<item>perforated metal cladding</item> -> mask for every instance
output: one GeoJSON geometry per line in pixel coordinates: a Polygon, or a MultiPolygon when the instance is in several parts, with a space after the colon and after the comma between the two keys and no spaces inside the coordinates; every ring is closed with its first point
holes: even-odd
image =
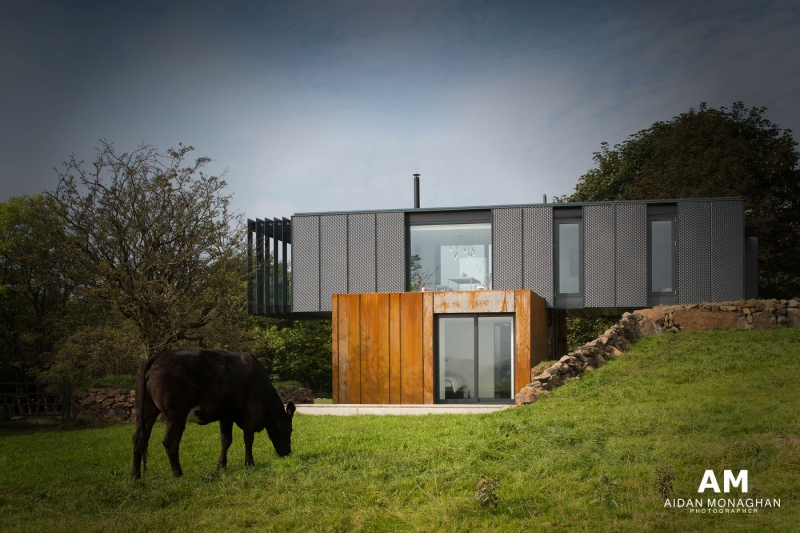
{"type": "Polygon", "coordinates": [[[292,254],[293,312],[319,312],[319,216],[294,216],[292,220],[292,231],[293,235],[292,254]]]}
{"type": "Polygon", "coordinates": [[[711,253],[711,206],[710,202],[688,201],[678,202],[678,300],[680,304],[702,303],[711,300],[711,253]]]}
{"type": "Polygon", "coordinates": [[[616,204],[615,209],[616,226],[615,230],[616,242],[616,307],[645,307],[647,302],[647,208],[645,203],[616,204]]]}
{"type": "Polygon", "coordinates": [[[531,290],[546,300],[548,306],[552,307],[554,303],[553,254],[553,218],[552,207],[548,206],[522,208],[522,213],[524,238],[523,257],[523,288],[531,290]]]}
{"type": "Polygon", "coordinates": [[[376,246],[376,264],[377,292],[402,292],[406,290],[405,283],[406,260],[405,253],[405,218],[403,212],[382,212],[376,214],[376,233],[377,237],[376,246]]]}
{"type": "Polygon", "coordinates": [[[711,202],[711,301],[717,302],[737,300],[744,297],[744,223],[743,202],[739,200],[724,200],[711,202]]]}
{"type": "Polygon", "coordinates": [[[523,288],[523,243],[522,208],[492,209],[492,261],[493,265],[492,288],[496,290],[514,290],[523,288]]]}
{"type": "Polygon", "coordinates": [[[370,213],[348,214],[348,288],[350,293],[363,293],[376,292],[376,285],[375,266],[376,262],[375,247],[375,213],[370,213]]]}
{"type": "Polygon", "coordinates": [[[347,280],[347,251],[347,215],[322,215],[320,219],[320,280],[319,303],[320,311],[331,311],[333,293],[348,293],[347,280]]]}
{"type": "Polygon", "coordinates": [[[583,208],[584,226],[584,307],[614,307],[616,294],[615,287],[615,218],[613,205],[590,205],[583,208]]]}

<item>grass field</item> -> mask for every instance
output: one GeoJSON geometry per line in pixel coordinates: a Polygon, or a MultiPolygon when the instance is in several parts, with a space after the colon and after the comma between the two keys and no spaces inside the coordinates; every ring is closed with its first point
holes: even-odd
{"type": "Polygon", "coordinates": [[[800,522],[800,328],[765,331],[686,332],[643,339],[617,361],[566,385],[536,404],[487,415],[431,415],[416,417],[320,417],[296,415],[292,457],[279,460],[264,433],[257,435],[254,468],[244,468],[241,433],[235,430],[227,471],[217,472],[218,426],[189,426],[180,449],[185,477],[173,480],[161,443],[165,426],[157,424],[151,443],[150,468],[143,482],[130,481],[132,426],[74,430],[3,430],[0,434],[0,530],[9,531],[504,531],[796,531],[800,522]],[[659,489],[670,492],[669,498],[780,498],[780,508],[760,508],[756,514],[694,514],[685,509],[665,508],[659,489]],[[722,483],[722,469],[749,471],[749,493],[742,495],[737,487],[729,495],[697,494],[705,469],[714,469],[722,483]],[[483,491],[484,505],[475,500],[476,486],[486,478],[500,481],[483,491]]]}

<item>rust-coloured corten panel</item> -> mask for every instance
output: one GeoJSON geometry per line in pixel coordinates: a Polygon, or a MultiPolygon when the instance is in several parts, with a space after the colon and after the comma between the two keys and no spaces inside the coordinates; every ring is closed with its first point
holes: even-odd
{"type": "Polygon", "coordinates": [[[345,333],[344,342],[340,343],[340,399],[342,403],[361,403],[361,357],[360,334],[360,294],[341,294],[339,298],[340,306],[340,322],[339,326],[340,336],[345,333]]]}
{"type": "Polygon", "coordinates": [[[438,314],[457,313],[506,313],[514,311],[515,291],[509,290],[505,291],[458,291],[438,292],[434,293],[434,313],[438,314]]]}
{"type": "Polygon", "coordinates": [[[385,404],[389,402],[389,383],[390,379],[389,352],[389,293],[367,293],[360,295],[361,375],[361,403],[368,404],[385,404]]]}
{"type": "Polygon", "coordinates": [[[423,331],[426,327],[423,321],[423,293],[403,293],[398,296],[400,301],[399,312],[401,316],[400,325],[400,348],[401,352],[400,383],[400,403],[407,404],[422,404],[424,399],[423,390],[423,331]]]}
{"type": "Polygon", "coordinates": [[[518,391],[530,382],[531,340],[531,292],[520,290],[515,292],[515,353],[514,392],[518,391]]]}
{"type": "Polygon", "coordinates": [[[435,390],[434,377],[434,300],[433,293],[423,292],[423,346],[422,350],[423,366],[423,403],[430,404],[434,403],[434,394],[435,390]]]}
{"type": "Polygon", "coordinates": [[[401,327],[403,318],[401,315],[401,293],[391,293],[389,296],[389,404],[401,404],[401,351],[402,347],[401,340],[401,327]]]}
{"type": "Polygon", "coordinates": [[[331,345],[332,349],[332,389],[333,403],[339,403],[339,330],[338,326],[339,320],[339,306],[338,308],[339,297],[337,293],[332,296],[332,341],[331,345]]]}

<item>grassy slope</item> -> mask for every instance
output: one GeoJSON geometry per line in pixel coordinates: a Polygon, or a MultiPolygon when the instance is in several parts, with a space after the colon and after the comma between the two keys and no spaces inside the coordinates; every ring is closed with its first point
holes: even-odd
{"type": "Polygon", "coordinates": [[[249,530],[268,531],[485,531],[542,530],[565,531],[793,531],[800,522],[800,418],[797,407],[800,396],[800,330],[683,333],[643,339],[620,359],[561,388],[537,404],[488,415],[435,415],[420,417],[295,417],[294,456],[279,461],[263,433],[257,437],[256,467],[244,469],[241,433],[235,431],[229,470],[219,473],[213,469],[218,452],[217,426],[189,426],[181,448],[185,478],[173,480],[162,448],[163,424],[154,429],[149,475],[141,483],[127,480],[131,462],[130,425],[77,431],[0,432],[0,530],[19,531],[249,530]],[[757,515],[691,515],[685,510],[665,510],[654,481],[656,468],[669,465],[676,475],[672,497],[694,498],[705,469],[749,469],[750,495],[781,499],[781,509],[761,509],[757,515]],[[500,477],[497,508],[481,507],[474,500],[475,487],[483,476],[500,477]]]}

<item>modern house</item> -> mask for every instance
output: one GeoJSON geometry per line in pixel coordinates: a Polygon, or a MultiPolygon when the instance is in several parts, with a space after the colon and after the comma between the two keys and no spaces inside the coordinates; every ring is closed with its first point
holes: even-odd
{"type": "Polygon", "coordinates": [[[386,403],[513,402],[514,394],[530,381],[530,369],[539,362],[566,354],[565,315],[567,308],[590,314],[611,314],[662,304],[727,301],[756,296],[757,239],[744,222],[744,204],[741,198],[696,199],[586,203],[565,203],[294,214],[291,219],[248,220],[250,259],[248,310],[255,315],[332,319],[333,383],[334,403],[386,403]]]}

